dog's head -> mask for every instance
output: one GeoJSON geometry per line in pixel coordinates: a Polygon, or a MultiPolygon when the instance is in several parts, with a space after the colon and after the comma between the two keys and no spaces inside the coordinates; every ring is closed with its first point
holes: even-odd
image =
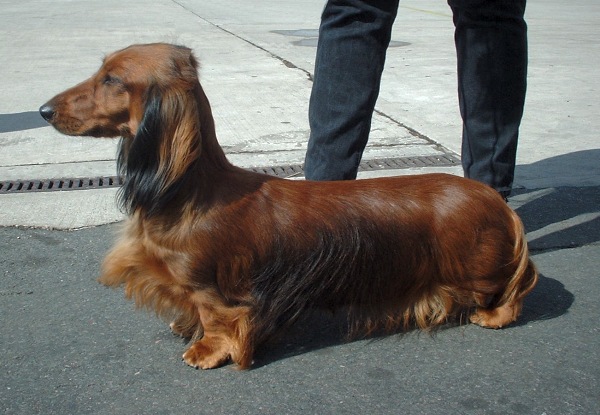
{"type": "MultiPolygon", "coordinates": [[[[216,140],[210,106],[198,80],[197,70],[198,64],[189,48],[169,44],[134,45],[108,55],[97,73],[87,80],[57,95],[40,108],[41,115],[60,132],[68,135],[104,137],[122,137],[117,159],[119,173],[126,179],[121,194],[121,203],[126,211],[131,212],[141,207],[149,214],[162,209],[180,189],[186,175],[198,161],[202,153],[208,161],[227,165],[226,159],[216,140]]],[[[207,161],[205,168],[211,169],[207,161]]]]}
{"type": "Polygon", "coordinates": [[[162,100],[167,92],[180,92],[191,91],[198,82],[197,73],[197,63],[189,48],[167,44],[147,44],[131,46],[108,55],[97,73],[83,82],[59,94],[40,107],[40,114],[59,131],[67,135],[105,137],[121,137],[130,138],[135,136],[143,120],[145,110],[152,105],[152,99],[160,95],[162,100]]]}

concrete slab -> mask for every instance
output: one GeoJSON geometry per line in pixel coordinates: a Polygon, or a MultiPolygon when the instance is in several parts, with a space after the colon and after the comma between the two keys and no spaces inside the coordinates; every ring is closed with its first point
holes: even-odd
{"type": "Polygon", "coordinates": [[[4,226],[13,226],[34,227],[56,229],[77,229],[115,222],[123,220],[124,216],[117,207],[116,200],[117,189],[96,189],[50,192],[9,194],[1,195],[0,223],[4,226]]]}

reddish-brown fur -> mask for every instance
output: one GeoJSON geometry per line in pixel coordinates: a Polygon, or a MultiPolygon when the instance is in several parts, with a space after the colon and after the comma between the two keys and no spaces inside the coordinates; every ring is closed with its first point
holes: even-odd
{"type": "Polygon", "coordinates": [[[209,103],[198,81],[196,60],[188,48],[164,44],[134,45],[106,57],[97,75],[55,97],[39,110],[57,130],[69,135],[122,136],[118,162],[125,181],[121,195],[122,207],[130,214],[121,239],[105,258],[100,282],[111,287],[124,286],[127,297],[171,320],[172,331],[193,339],[183,358],[191,367],[214,368],[231,360],[243,368],[250,367],[255,347],[312,308],[317,307],[347,312],[350,333],[368,334],[380,329],[391,331],[415,325],[421,328],[434,327],[467,310],[471,321],[482,326],[498,328],[513,322],[520,312],[524,296],[535,286],[538,275],[528,253],[522,222],[494,190],[469,179],[437,174],[338,182],[290,181],[253,173],[230,165],[217,142],[209,103]]]}

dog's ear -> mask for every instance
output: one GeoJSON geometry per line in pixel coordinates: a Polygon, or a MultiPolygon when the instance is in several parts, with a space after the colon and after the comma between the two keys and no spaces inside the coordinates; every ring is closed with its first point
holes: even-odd
{"type": "Polygon", "coordinates": [[[130,214],[141,208],[144,214],[149,216],[157,213],[170,202],[180,187],[184,177],[200,154],[200,139],[198,106],[190,87],[182,83],[165,87],[153,86],[147,91],[143,117],[133,140],[122,139],[118,160],[118,167],[125,180],[120,197],[121,207],[130,214]]]}

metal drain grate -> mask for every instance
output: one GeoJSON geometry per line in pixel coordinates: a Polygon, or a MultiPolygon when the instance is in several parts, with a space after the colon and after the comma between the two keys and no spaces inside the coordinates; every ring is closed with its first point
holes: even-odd
{"type": "Polygon", "coordinates": [[[105,188],[118,187],[123,184],[123,178],[116,176],[109,176],[107,177],[84,178],[49,179],[41,180],[26,180],[4,181],[0,182],[0,194],[32,192],[49,192],[58,191],[79,190],[105,188]]]}
{"type": "MultiPolygon", "coordinates": [[[[124,178],[117,176],[106,176],[91,178],[64,178],[56,179],[0,181],[0,194],[13,194],[20,193],[65,191],[121,187],[124,178]]],[[[413,168],[418,167],[433,167],[454,166],[459,164],[459,159],[450,154],[439,154],[441,155],[364,160],[360,163],[359,171],[366,171],[413,168]]],[[[294,177],[303,176],[304,172],[302,164],[292,165],[261,167],[248,168],[248,170],[278,177],[294,177]]]]}
{"type": "Polygon", "coordinates": [[[442,167],[460,165],[460,160],[450,153],[436,155],[412,157],[390,158],[367,160],[362,161],[359,166],[359,171],[387,170],[388,169],[402,169],[420,167],[442,167]]]}
{"type": "Polygon", "coordinates": [[[257,167],[247,168],[247,170],[268,175],[286,178],[291,177],[299,177],[304,175],[303,165],[298,164],[296,165],[275,166],[263,167],[257,167]]]}

